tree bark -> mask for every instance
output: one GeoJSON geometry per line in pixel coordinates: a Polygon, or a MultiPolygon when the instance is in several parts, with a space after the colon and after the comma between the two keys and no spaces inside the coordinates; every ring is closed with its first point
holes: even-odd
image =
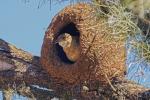
{"type": "MultiPolygon", "coordinates": [[[[27,85],[29,86],[34,85],[38,85],[42,87],[50,88],[52,81],[54,81],[47,73],[47,72],[42,69],[40,62],[39,57],[33,55],[20,49],[19,49],[12,45],[8,43],[3,40],[0,40],[0,63],[2,63],[0,67],[0,87],[2,90],[4,89],[8,90],[10,88],[16,89],[19,91],[27,85]],[[6,68],[5,70],[6,65],[10,65],[13,67],[8,67],[11,69],[6,68]],[[23,87],[22,84],[25,83],[25,84],[23,87]]],[[[32,89],[34,94],[35,87],[34,89],[32,89]]],[[[23,93],[20,94],[24,94],[24,91],[20,91],[23,93]]]]}

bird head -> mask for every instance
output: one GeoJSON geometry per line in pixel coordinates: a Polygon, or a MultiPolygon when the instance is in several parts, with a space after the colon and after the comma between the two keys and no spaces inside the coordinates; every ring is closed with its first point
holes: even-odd
{"type": "Polygon", "coordinates": [[[72,38],[72,36],[71,35],[67,33],[62,33],[64,34],[59,35],[56,41],[56,43],[58,43],[61,47],[66,48],[71,46],[72,38]]]}

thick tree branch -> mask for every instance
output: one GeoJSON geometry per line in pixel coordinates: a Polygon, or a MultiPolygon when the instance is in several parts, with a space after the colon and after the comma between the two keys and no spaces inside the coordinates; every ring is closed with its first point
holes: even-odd
{"type": "MultiPolygon", "coordinates": [[[[0,54],[0,60],[6,63],[13,65],[13,69],[12,67],[8,70],[4,71],[6,70],[0,72],[0,77],[4,80],[2,81],[7,81],[8,79],[9,83],[11,81],[24,81],[30,84],[33,83],[35,83],[35,85],[43,85],[51,82],[47,79],[50,79],[45,71],[42,70],[40,63],[39,57],[31,55],[31,54],[20,49],[19,49],[12,45],[2,40],[0,40],[0,49],[1,47],[0,54]]],[[[4,67],[8,67],[7,66],[3,66],[3,68],[4,70],[4,67]]]]}
{"type": "MultiPolygon", "coordinates": [[[[3,89],[8,89],[9,87],[17,89],[20,91],[20,85],[21,85],[25,82],[26,84],[30,86],[33,85],[37,85],[45,87],[50,88],[52,82],[50,77],[49,76],[41,67],[41,66],[40,62],[39,57],[31,55],[31,54],[20,49],[19,49],[12,45],[8,43],[3,40],[0,40],[0,75],[0,88],[3,89]],[[9,66],[11,67],[8,67],[9,66]]],[[[37,94],[34,92],[35,88],[34,88],[32,93],[37,94]]],[[[21,91],[23,95],[24,95],[23,91],[21,91]]],[[[38,92],[37,90],[36,92],[38,92]]]]}

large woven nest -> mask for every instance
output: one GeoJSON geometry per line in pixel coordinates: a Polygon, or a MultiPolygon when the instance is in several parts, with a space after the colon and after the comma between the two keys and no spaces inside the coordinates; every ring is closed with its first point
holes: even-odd
{"type": "Polygon", "coordinates": [[[86,4],[78,4],[70,6],[69,6],[64,9],[57,14],[53,19],[45,34],[44,41],[42,46],[41,57],[41,62],[43,66],[44,69],[53,77],[58,78],[60,82],[67,82],[71,84],[75,84],[92,81],[97,81],[101,83],[102,84],[106,84],[108,83],[108,79],[110,80],[114,77],[118,76],[120,77],[124,77],[125,67],[125,56],[126,58],[124,40],[113,39],[109,33],[112,33],[112,30],[108,28],[109,27],[104,24],[107,20],[103,18],[100,20],[102,24],[99,25],[95,25],[95,21],[96,19],[91,15],[95,12],[94,11],[90,5],[86,4]],[[55,43],[56,40],[59,35],[65,33],[65,32],[69,33],[78,37],[79,38],[80,48],[80,56],[77,61],[73,63],[69,63],[67,60],[63,60],[63,58],[59,56],[60,51],[56,44],[55,43]],[[101,30],[99,31],[95,30],[97,29],[101,30]]]}

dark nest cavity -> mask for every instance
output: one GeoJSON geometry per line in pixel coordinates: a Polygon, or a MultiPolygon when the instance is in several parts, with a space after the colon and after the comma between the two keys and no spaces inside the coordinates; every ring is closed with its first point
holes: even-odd
{"type": "MultiPolygon", "coordinates": [[[[72,22],[68,24],[63,27],[62,28],[59,32],[58,36],[57,37],[62,34],[67,33],[68,33],[72,36],[77,36],[78,38],[77,42],[78,41],[79,42],[80,33],[76,26],[73,22],[72,22]]],[[[62,47],[58,45],[58,44],[57,42],[55,46],[56,48],[56,54],[60,59],[62,61],[67,64],[74,64],[75,62],[69,60],[66,55],[62,47]]]]}

